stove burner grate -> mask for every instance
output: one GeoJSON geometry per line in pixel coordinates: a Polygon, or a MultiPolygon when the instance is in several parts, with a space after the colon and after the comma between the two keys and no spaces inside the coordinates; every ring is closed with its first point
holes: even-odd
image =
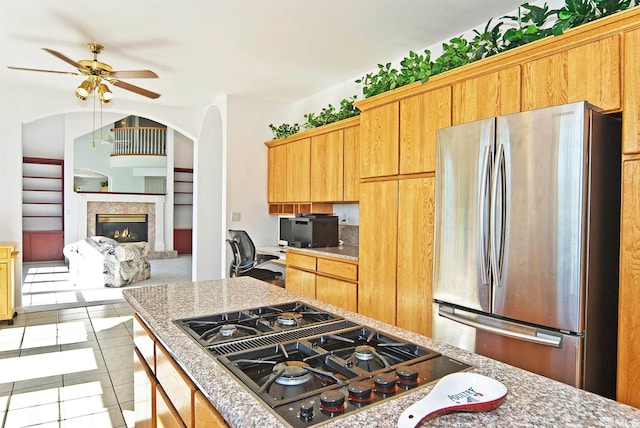
{"type": "Polygon", "coordinates": [[[320,335],[353,327],[357,324],[350,321],[344,320],[339,321],[292,330],[284,331],[257,337],[252,337],[235,341],[207,346],[207,349],[215,355],[225,355],[237,352],[250,350],[265,346],[270,346],[285,342],[293,341],[312,336],[320,335]]]}

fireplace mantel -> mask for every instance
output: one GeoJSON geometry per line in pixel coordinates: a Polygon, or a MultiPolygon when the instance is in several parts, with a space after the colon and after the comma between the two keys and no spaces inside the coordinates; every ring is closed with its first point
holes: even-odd
{"type": "Polygon", "coordinates": [[[154,238],[152,243],[154,251],[160,252],[165,250],[164,225],[164,213],[165,195],[110,193],[102,192],[88,193],[78,193],[78,238],[82,239],[87,237],[88,213],[88,203],[92,202],[123,203],[139,203],[154,204],[155,224],[153,231],[154,233],[154,238]]]}

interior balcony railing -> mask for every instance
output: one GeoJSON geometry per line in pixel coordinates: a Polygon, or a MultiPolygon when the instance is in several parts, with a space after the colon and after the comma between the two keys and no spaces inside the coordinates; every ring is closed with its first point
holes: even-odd
{"type": "Polygon", "coordinates": [[[114,141],[111,153],[112,156],[145,155],[166,156],[166,128],[162,127],[120,127],[111,129],[114,134],[114,141]]]}

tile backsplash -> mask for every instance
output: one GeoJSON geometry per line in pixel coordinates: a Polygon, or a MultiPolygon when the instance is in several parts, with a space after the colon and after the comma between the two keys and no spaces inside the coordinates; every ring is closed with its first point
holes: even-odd
{"type": "Polygon", "coordinates": [[[343,241],[345,246],[353,246],[358,247],[359,243],[359,226],[345,225],[339,225],[339,239],[343,241]]]}

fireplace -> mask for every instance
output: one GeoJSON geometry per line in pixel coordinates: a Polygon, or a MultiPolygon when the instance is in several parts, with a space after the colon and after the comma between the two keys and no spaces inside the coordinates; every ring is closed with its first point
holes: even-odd
{"type": "Polygon", "coordinates": [[[119,242],[133,242],[148,241],[148,214],[96,214],[96,235],[108,237],[114,239],[119,242]]]}

